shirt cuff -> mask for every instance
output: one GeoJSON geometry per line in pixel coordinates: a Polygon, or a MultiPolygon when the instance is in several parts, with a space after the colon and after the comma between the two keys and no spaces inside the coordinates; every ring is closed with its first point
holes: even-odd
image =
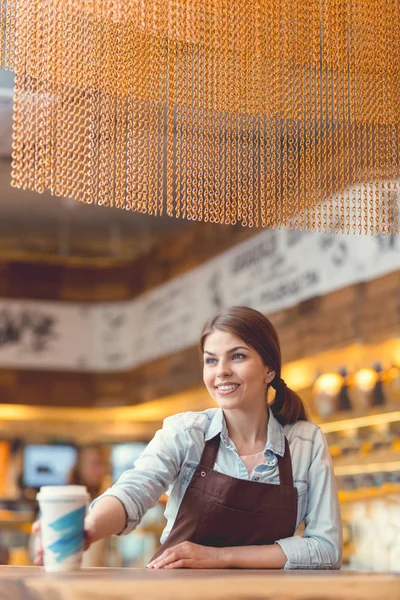
{"type": "Polygon", "coordinates": [[[89,513],[100,499],[108,496],[113,497],[120,501],[124,509],[126,517],[125,527],[116,535],[124,535],[129,533],[135,529],[139,523],[138,510],[136,505],[125,491],[114,487],[107,490],[90,504],[89,513]]]}
{"type": "Polygon", "coordinates": [[[286,556],[287,560],[284,566],[285,570],[294,569],[307,569],[311,570],[322,569],[332,569],[332,565],[328,563],[313,562],[308,549],[306,540],[298,536],[295,536],[275,541],[280,546],[286,556]]]}

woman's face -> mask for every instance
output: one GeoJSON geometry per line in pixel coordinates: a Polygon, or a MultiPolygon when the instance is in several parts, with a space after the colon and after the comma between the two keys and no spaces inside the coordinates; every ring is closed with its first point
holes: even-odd
{"type": "Polygon", "coordinates": [[[275,374],[268,366],[264,365],[260,355],[246,344],[237,336],[229,332],[216,330],[207,336],[204,346],[204,356],[203,379],[209,393],[222,409],[250,409],[261,403],[265,403],[266,395],[266,384],[272,381],[275,374]]]}
{"type": "Polygon", "coordinates": [[[86,485],[95,487],[101,485],[103,477],[104,477],[107,471],[107,465],[102,453],[97,448],[87,448],[82,451],[80,463],[80,474],[86,485]]]}

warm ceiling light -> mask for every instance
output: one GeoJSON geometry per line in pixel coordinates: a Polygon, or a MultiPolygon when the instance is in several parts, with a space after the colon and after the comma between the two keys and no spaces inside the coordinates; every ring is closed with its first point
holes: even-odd
{"type": "Polygon", "coordinates": [[[373,369],[369,368],[363,368],[356,372],[354,376],[354,382],[356,387],[360,390],[364,392],[371,392],[374,388],[377,382],[379,377],[377,372],[373,369]]]}
{"type": "Polygon", "coordinates": [[[319,395],[322,393],[332,396],[338,395],[340,391],[343,384],[344,380],[343,376],[337,373],[327,373],[318,377],[314,385],[314,391],[315,395],[319,395]]]}

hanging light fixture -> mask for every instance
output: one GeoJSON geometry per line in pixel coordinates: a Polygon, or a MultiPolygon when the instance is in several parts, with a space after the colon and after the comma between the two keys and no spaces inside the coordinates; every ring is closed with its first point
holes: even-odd
{"type": "Polygon", "coordinates": [[[316,408],[320,416],[320,417],[327,418],[334,414],[338,408],[338,401],[339,395],[344,383],[343,376],[338,373],[330,372],[318,376],[313,387],[313,395],[315,400],[316,408]]]}
{"type": "Polygon", "coordinates": [[[0,0],[1,18],[5,32],[0,41],[5,66],[16,72],[12,185],[91,202],[158,215],[166,208],[168,215],[212,222],[300,229],[392,234],[398,232],[399,129],[400,111],[398,98],[400,6],[399,0],[307,0],[105,0],[0,0]]]}
{"type": "Polygon", "coordinates": [[[369,368],[362,368],[355,373],[354,378],[354,382],[356,387],[363,392],[367,393],[371,393],[374,389],[378,380],[378,374],[376,370],[369,368]]]}

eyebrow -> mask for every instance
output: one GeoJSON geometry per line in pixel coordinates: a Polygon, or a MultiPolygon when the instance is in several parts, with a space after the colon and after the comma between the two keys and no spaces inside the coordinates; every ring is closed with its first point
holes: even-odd
{"type": "MultiPolygon", "coordinates": [[[[247,350],[249,350],[249,348],[242,346],[236,346],[227,351],[226,353],[229,354],[236,351],[240,349],[247,350]]],[[[204,354],[207,354],[212,356],[216,356],[215,353],[211,352],[207,350],[204,350],[204,354]]]]}

